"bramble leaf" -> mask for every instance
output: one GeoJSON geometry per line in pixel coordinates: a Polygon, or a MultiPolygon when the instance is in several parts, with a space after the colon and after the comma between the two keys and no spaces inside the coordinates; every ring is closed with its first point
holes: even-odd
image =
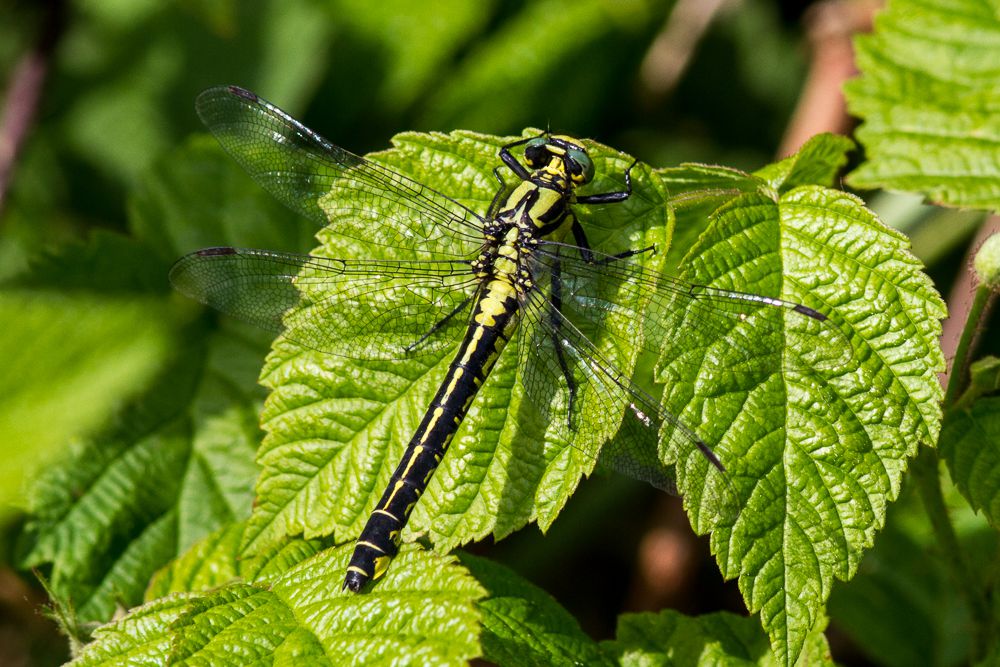
{"type": "Polygon", "coordinates": [[[10,503],[24,505],[24,483],[42,465],[55,465],[68,440],[96,431],[121,403],[142,390],[167,355],[172,328],[162,304],[147,296],[101,297],[83,292],[71,295],[47,290],[9,290],[0,295],[0,319],[5,323],[0,337],[0,353],[6,361],[0,384],[0,454],[4,461],[0,474],[0,508],[10,503]]]}
{"type": "Polygon", "coordinates": [[[502,667],[520,667],[560,665],[578,665],[599,666],[612,664],[594,641],[583,632],[575,619],[551,597],[506,568],[490,561],[463,554],[460,560],[487,591],[487,596],[480,601],[478,606],[482,616],[481,642],[485,659],[502,667]]]}
{"type": "Polygon", "coordinates": [[[314,553],[289,543],[282,551],[297,554],[294,558],[269,560],[270,567],[258,572],[253,581],[233,581],[204,592],[174,593],[136,608],[122,619],[102,627],[73,664],[77,667],[143,662],[182,664],[280,663],[294,659],[312,665],[368,664],[373,665],[463,665],[479,654],[479,614],[475,603],[485,592],[451,557],[443,557],[406,545],[376,592],[364,596],[341,590],[342,574],[351,555],[349,546],[314,553]]]}
{"type": "MultiPolygon", "coordinates": [[[[692,424],[722,459],[740,495],[742,510],[735,521],[716,524],[701,488],[703,458],[693,457],[678,460],[679,484],[695,529],[702,533],[714,527],[711,543],[724,575],[737,578],[751,612],[759,612],[777,655],[792,664],[821,615],[834,578],[849,579],[884,521],[886,506],[898,495],[902,474],[920,442],[934,443],[939,428],[941,391],[935,374],[944,367],[937,338],[945,308],[900,235],[883,226],[855,197],[816,186],[799,186],[779,195],[770,190],[738,196],[717,210],[710,225],[683,264],[686,279],[723,290],[742,290],[806,305],[829,317],[824,336],[805,335],[817,322],[793,310],[736,321],[723,336],[712,330],[664,343],[660,379],[665,385],[665,404],[686,423],[692,424]],[[732,346],[750,337],[757,342],[760,356],[775,355],[770,373],[725,372],[724,360],[732,346]],[[692,378],[683,359],[702,359],[707,369],[692,378]],[[757,325],[773,316],[764,336],[757,325]]],[[[696,307],[683,317],[698,318],[696,307]]]]}
{"type": "MultiPolygon", "coordinates": [[[[627,614],[620,616],[615,639],[601,643],[606,652],[615,656],[619,664],[625,667],[666,664],[695,664],[755,665],[768,666],[781,664],[768,649],[766,639],[755,622],[751,619],[727,613],[717,613],[694,617],[688,617],[670,610],[658,613],[627,614]]],[[[821,628],[809,635],[802,653],[802,665],[833,665],[821,628]]]]}
{"type": "MultiPolygon", "coordinates": [[[[118,361],[132,363],[128,344],[141,344],[158,313],[173,337],[143,391],[124,407],[117,418],[77,445],[69,456],[47,468],[34,485],[20,564],[45,570],[58,603],[74,610],[75,621],[85,624],[109,619],[117,607],[138,604],[151,574],[211,530],[248,513],[256,470],[252,458],[259,439],[257,416],[262,392],[254,384],[267,339],[230,324],[213,331],[189,322],[191,313],[165,307],[167,261],[199,241],[184,223],[201,222],[214,231],[214,242],[251,242],[255,239],[294,248],[302,226],[266,196],[218,147],[204,138],[193,140],[154,169],[136,191],[130,206],[132,224],[143,241],[137,244],[101,234],[91,244],[44,261],[37,277],[27,276],[21,282],[30,285],[64,276],[97,289],[129,295],[144,294],[157,308],[141,314],[144,321],[132,321],[109,342],[94,344],[90,355],[114,352],[118,361]],[[146,274],[150,265],[159,273],[155,283],[146,274]]],[[[67,628],[74,635],[84,634],[82,627],[67,628]]],[[[117,320],[105,313],[106,327],[117,320]]],[[[74,305],[63,305],[65,312],[72,314],[74,305]]],[[[102,376],[90,373],[90,382],[102,376]]]]}

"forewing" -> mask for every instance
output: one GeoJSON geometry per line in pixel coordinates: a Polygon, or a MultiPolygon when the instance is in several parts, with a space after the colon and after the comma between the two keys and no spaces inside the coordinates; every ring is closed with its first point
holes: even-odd
{"type": "Polygon", "coordinates": [[[583,260],[579,247],[546,242],[534,254],[539,270],[549,270],[558,263],[562,278],[563,313],[581,327],[602,326],[608,331],[636,332],[626,343],[633,345],[640,344],[651,352],[668,357],[673,365],[698,372],[706,369],[743,376],[744,380],[793,369],[836,369],[848,363],[852,355],[851,347],[841,330],[823,314],[809,307],[771,297],[692,284],[670,276],[651,273],[632,261],[595,253],[591,262],[583,260]],[[687,353],[693,336],[709,343],[708,353],[695,355],[687,353]]]}
{"type": "Polygon", "coordinates": [[[478,284],[467,262],[344,260],[252,249],[214,248],[194,252],[177,261],[171,270],[170,279],[179,292],[253,325],[284,334],[287,339],[315,350],[358,359],[401,359],[454,345],[466,327],[469,304],[478,284]]]}
{"type": "Polygon", "coordinates": [[[336,146],[274,106],[250,92],[234,86],[207,89],[196,100],[196,109],[201,119],[221,144],[259,184],[290,208],[322,226],[332,225],[333,231],[357,241],[370,250],[373,256],[406,259],[417,257],[447,259],[472,255],[482,243],[482,221],[477,214],[442,194],[396,172],[336,146]]]}

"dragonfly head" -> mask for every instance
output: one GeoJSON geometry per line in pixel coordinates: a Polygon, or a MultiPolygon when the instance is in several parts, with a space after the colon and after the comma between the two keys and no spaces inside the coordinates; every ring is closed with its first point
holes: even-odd
{"type": "Polygon", "coordinates": [[[525,149],[525,159],[531,169],[540,169],[546,167],[552,168],[565,175],[574,185],[582,185],[591,181],[594,175],[594,165],[584,147],[573,139],[566,136],[556,135],[536,137],[528,142],[525,149]]]}

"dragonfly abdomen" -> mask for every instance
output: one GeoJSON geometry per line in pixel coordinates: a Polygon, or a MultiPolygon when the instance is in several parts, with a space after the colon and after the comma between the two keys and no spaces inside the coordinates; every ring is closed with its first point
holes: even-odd
{"type": "Polygon", "coordinates": [[[473,320],[444,379],[392,476],[385,492],[373,511],[359,537],[346,574],[344,588],[357,592],[370,580],[381,577],[398,550],[401,532],[415,504],[426,487],[466,414],[471,403],[513,332],[517,322],[518,306],[517,290],[507,279],[497,278],[490,281],[477,301],[473,314],[473,320]]]}

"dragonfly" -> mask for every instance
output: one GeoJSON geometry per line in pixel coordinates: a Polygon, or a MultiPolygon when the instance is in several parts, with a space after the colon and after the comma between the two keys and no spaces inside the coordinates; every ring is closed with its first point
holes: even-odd
{"type": "Polygon", "coordinates": [[[665,339],[682,340],[686,332],[723,341],[728,370],[752,370],[764,363],[758,339],[793,324],[815,350],[832,350],[821,362],[841,356],[827,316],[807,306],[761,295],[692,284],[645,268],[639,260],[655,247],[605,254],[592,248],[576,210],[615,206],[633,197],[632,165],[624,170],[621,190],[582,194],[595,177],[595,164],[581,140],[546,132],[513,141],[499,148],[498,189],[488,209],[480,214],[450,197],[381,164],[338,147],[256,94],[233,85],[207,89],[195,101],[198,115],[226,151],[262,186],[290,209],[348,239],[369,255],[337,258],[233,247],[204,248],[180,258],[169,272],[177,290],[224,313],[281,334],[303,347],[357,359],[403,359],[455,349],[454,358],[357,540],[342,587],[355,593],[384,575],[400,544],[402,529],[501,354],[516,354],[522,389],[543,418],[565,433],[571,446],[604,466],[672,492],[677,491],[674,464],[662,461],[666,446],[704,461],[706,495],[728,514],[739,511],[738,494],[718,453],[691,428],[639,387],[598,340],[610,321],[642,324],[614,327],[624,344],[654,350],[665,339]],[[501,170],[506,169],[517,182],[509,188],[501,170]]]}

